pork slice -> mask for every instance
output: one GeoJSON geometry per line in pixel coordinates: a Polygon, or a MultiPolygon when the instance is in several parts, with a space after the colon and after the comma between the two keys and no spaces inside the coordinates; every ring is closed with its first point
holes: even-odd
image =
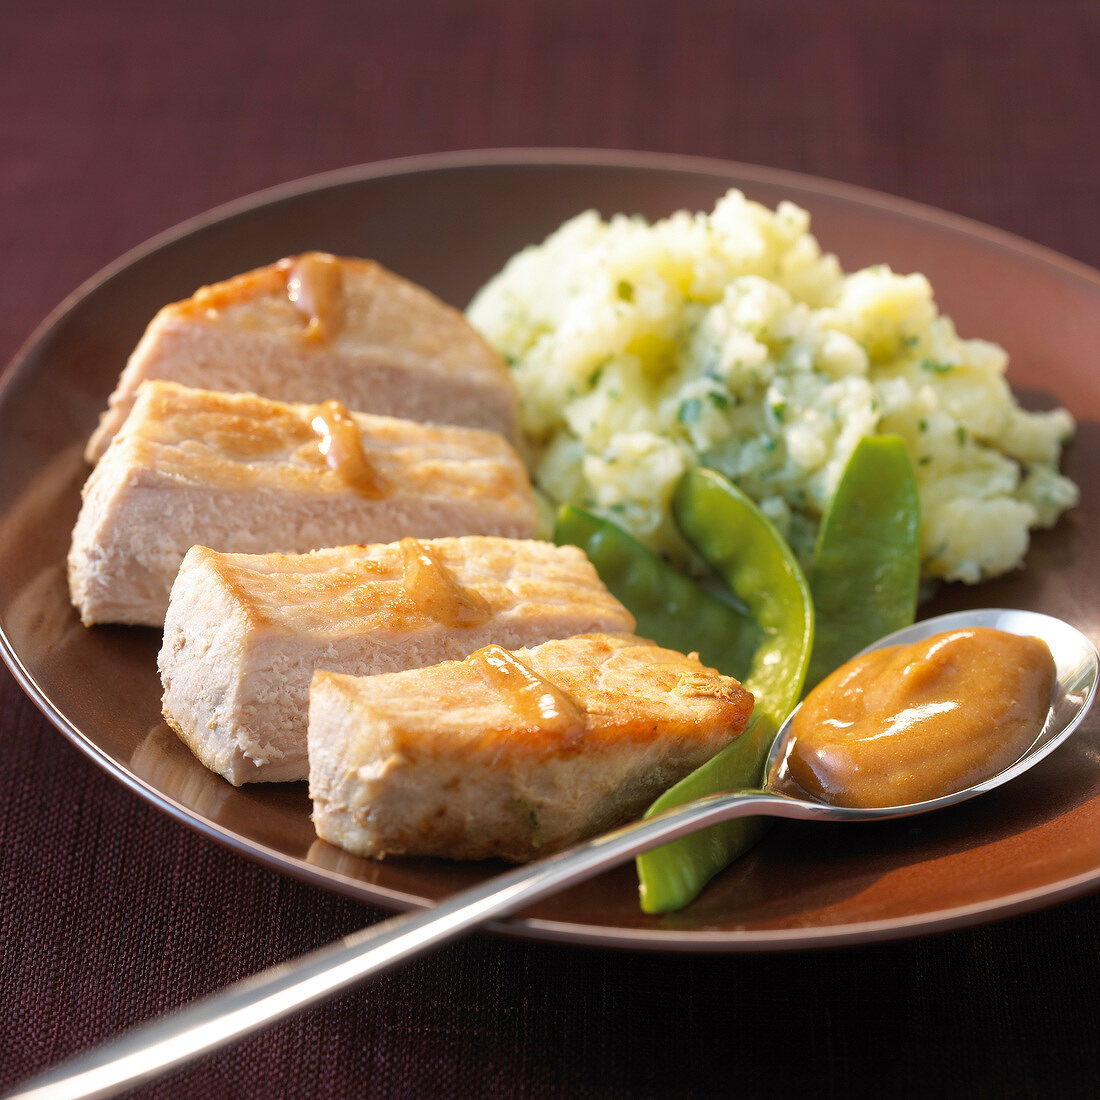
{"type": "Polygon", "coordinates": [[[237,553],[302,552],[329,546],[470,534],[531,538],[537,529],[537,508],[525,468],[517,454],[498,433],[347,412],[334,405],[291,405],[246,394],[227,394],[188,389],[172,383],[152,382],[143,385],[131,416],[87,481],[68,559],[71,597],[85,624],[109,622],[162,626],[174,575],[192,544],[237,553]]]}
{"type": "Polygon", "coordinates": [[[313,818],[319,836],[356,854],[376,857],[397,854],[522,861],[559,849],[639,816],[655,797],[743,732],[753,700],[737,681],[702,665],[699,660],[625,635],[587,634],[512,652],[492,646],[465,659],[415,670],[359,677],[319,669],[312,679],[308,737],[313,818]]]}
{"type": "Polygon", "coordinates": [[[292,257],[199,290],[192,298],[166,306],[157,313],[131,355],[85,452],[89,462],[98,461],[130,412],[141,382],[150,379],[172,380],[191,387],[230,392],[253,392],[285,402],[309,403],[335,398],[349,407],[381,415],[482,428],[516,439],[516,393],[505,363],[453,307],[374,262],[314,252],[292,257]]]}

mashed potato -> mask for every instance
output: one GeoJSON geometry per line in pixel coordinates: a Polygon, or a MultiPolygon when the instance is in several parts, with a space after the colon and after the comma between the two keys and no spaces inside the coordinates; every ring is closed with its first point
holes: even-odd
{"type": "Polygon", "coordinates": [[[806,562],[811,556],[819,520],[853,447],[864,434],[891,433],[904,438],[915,463],[921,496],[924,576],[972,582],[1013,569],[1026,553],[1030,527],[1049,526],[1078,499],[1076,486],[1057,472],[1061,448],[1074,431],[1066,410],[1032,414],[1019,409],[1004,379],[1006,352],[985,341],[959,338],[950,319],[938,314],[927,279],[877,266],[846,275],[810,234],[808,213],[787,202],[773,212],[731,190],[708,215],[681,212],[653,225],[620,215],[605,223],[592,211],[571,219],[544,242],[519,253],[473,300],[468,317],[513,367],[536,481],[553,499],[584,505],[618,522],[656,550],[682,562],[686,553],[669,512],[669,498],[682,471],[698,463],[721,470],[754,498],[806,562]]]}

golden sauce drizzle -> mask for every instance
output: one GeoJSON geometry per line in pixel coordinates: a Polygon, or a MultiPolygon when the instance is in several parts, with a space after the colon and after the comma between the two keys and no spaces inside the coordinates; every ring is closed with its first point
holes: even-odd
{"type": "Polygon", "coordinates": [[[342,272],[339,259],[326,253],[312,252],[301,255],[287,270],[287,297],[308,321],[304,334],[306,339],[317,342],[326,342],[335,337],[343,326],[345,313],[342,272]]]}
{"type": "Polygon", "coordinates": [[[585,713],[579,703],[568,694],[541,676],[513,654],[499,645],[491,644],[466,657],[466,662],[475,669],[486,683],[505,698],[510,709],[530,727],[555,733],[567,741],[578,740],[584,735],[585,713]]]}
{"type": "Polygon", "coordinates": [[[387,487],[369,461],[363,449],[359,427],[340,401],[330,400],[318,406],[311,422],[313,430],[319,437],[319,449],[327,464],[349,487],[364,497],[378,500],[386,495],[387,487]]]}
{"type": "Polygon", "coordinates": [[[428,546],[414,538],[406,537],[400,543],[403,562],[402,586],[406,594],[421,611],[430,618],[447,626],[470,626],[484,623],[493,616],[488,602],[481,594],[460,584],[451,571],[444,566],[428,546]]]}

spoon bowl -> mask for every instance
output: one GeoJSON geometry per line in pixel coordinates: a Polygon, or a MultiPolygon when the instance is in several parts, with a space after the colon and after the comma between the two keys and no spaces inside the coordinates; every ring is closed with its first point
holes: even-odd
{"type": "Polygon", "coordinates": [[[926,620],[887,636],[864,651],[923,640],[942,632],[971,627],[986,627],[1045,640],[1055,661],[1055,676],[1047,718],[1031,746],[1010,766],[969,788],[917,803],[871,808],[839,807],[816,800],[793,783],[787,768],[795,709],[776,734],[766,765],[767,781],[762,789],[714,794],[632,823],[564,851],[500,875],[428,909],[395,917],[353,934],[332,945],[262,973],[57,1066],[9,1096],[44,1099],[111,1096],[230,1043],[367,978],[616,865],[644,851],[712,825],[740,817],[762,815],[809,820],[864,821],[921,814],[969,799],[1006,783],[1038,763],[1075,731],[1094,700],[1100,665],[1095,647],[1079,630],[1054,617],[1028,611],[989,609],[958,612],[926,620]]]}
{"type": "Polygon", "coordinates": [[[819,801],[799,787],[790,774],[788,764],[793,743],[792,728],[801,704],[789,715],[775,736],[764,770],[766,791],[806,806],[806,813],[781,815],[846,820],[868,820],[916,815],[952,805],[999,787],[1035,765],[1066,740],[1080,724],[1092,704],[1098,685],[1098,660],[1096,648],[1079,630],[1059,618],[1031,611],[1004,609],[982,609],[956,612],[924,620],[890,634],[865,648],[857,657],[877,649],[922,641],[940,633],[968,628],[985,627],[1019,635],[1039,637],[1048,645],[1055,662],[1055,676],[1047,718],[1031,745],[1012,764],[984,780],[966,788],[928,800],[901,805],[866,808],[841,807],[819,801]]]}

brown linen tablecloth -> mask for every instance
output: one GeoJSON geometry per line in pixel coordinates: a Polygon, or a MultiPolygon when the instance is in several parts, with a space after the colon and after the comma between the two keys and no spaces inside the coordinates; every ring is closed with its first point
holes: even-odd
{"type": "MultiPolygon", "coordinates": [[[[1100,6],[1086,0],[751,2],[392,2],[66,3],[7,4],[0,36],[0,240],[5,269],[0,316],[0,362],[6,362],[47,312],[79,283],[130,247],[189,216],[259,188],[331,168],[419,152],[501,146],[586,146],[686,152],[782,167],[873,187],[968,215],[1100,266],[1098,111],[1100,91],[1100,6]]],[[[788,955],[654,957],[476,936],[140,1092],[159,1097],[525,1096],[1092,1096],[1100,1092],[1100,897],[1092,895],[1023,917],[925,939],[788,955]]],[[[4,670],[0,687],[0,1088],[145,1018],[381,918],[381,912],[286,879],[219,846],[152,809],[83,757],[51,727],[4,670]]]]}

